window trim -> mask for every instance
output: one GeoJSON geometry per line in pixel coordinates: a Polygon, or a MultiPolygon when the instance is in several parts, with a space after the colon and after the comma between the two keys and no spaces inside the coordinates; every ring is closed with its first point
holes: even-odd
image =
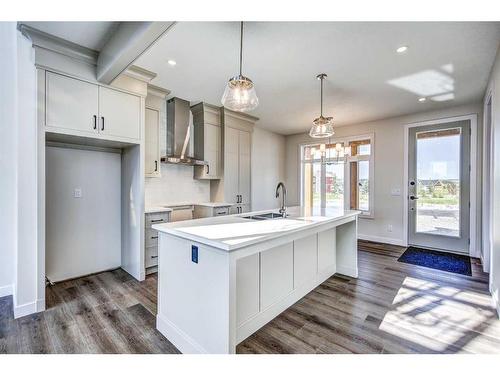
{"type": "MultiPolygon", "coordinates": [[[[347,146],[349,142],[370,139],[370,155],[360,155],[347,157],[344,167],[344,209],[350,209],[350,193],[345,194],[350,191],[350,162],[355,161],[369,161],[369,174],[370,178],[369,197],[369,211],[361,211],[360,218],[373,219],[375,215],[375,204],[374,200],[375,186],[375,134],[373,133],[359,135],[342,137],[331,137],[327,143],[334,144],[341,143],[345,146],[347,146]]],[[[298,159],[300,167],[299,176],[300,205],[304,205],[304,167],[307,162],[303,160],[304,154],[304,148],[312,145],[324,143],[316,139],[312,139],[301,143],[298,146],[298,159]]]]}

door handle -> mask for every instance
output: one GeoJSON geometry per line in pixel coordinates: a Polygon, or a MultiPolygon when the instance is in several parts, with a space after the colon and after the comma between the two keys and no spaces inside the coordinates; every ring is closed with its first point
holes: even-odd
{"type": "Polygon", "coordinates": [[[411,199],[409,200],[417,200],[420,198],[413,196],[408,197],[411,199]]]}
{"type": "Polygon", "coordinates": [[[101,116],[102,125],[101,127],[101,131],[104,131],[105,125],[104,123],[105,119],[104,121],[104,116],[101,116]]]}
{"type": "Polygon", "coordinates": [[[96,130],[97,128],[97,116],[95,115],[93,115],[93,129],[96,130]]]}

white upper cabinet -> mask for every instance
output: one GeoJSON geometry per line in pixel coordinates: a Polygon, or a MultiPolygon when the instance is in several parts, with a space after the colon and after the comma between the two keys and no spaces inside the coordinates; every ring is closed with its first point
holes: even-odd
{"type": "Polygon", "coordinates": [[[146,108],[145,115],[145,173],[146,177],[160,177],[160,147],[159,143],[160,135],[160,113],[158,110],[151,108],[146,108]]]}
{"type": "Polygon", "coordinates": [[[77,136],[81,136],[127,142],[135,142],[141,140],[141,97],[136,95],[91,83],[74,78],[46,71],[46,123],[47,131],[77,136]]]}
{"type": "Polygon", "coordinates": [[[198,179],[220,179],[222,172],[221,153],[222,145],[221,135],[220,108],[204,103],[200,103],[190,108],[193,114],[194,132],[194,154],[195,158],[204,160],[208,164],[201,166],[195,166],[194,171],[194,177],[198,179]]]}
{"type": "Polygon", "coordinates": [[[99,86],[99,105],[100,123],[99,131],[103,134],[117,137],[135,139],[140,139],[140,130],[141,100],[138,96],[115,90],[105,87],[99,86]]]}
{"type": "Polygon", "coordinates": [[[98,110],[98,86],[76,79],[71,78],[57,74],[46,72],[46,126],[50,127],[73,130],[77,132],[93,134],[97,134],[98,110]]]}

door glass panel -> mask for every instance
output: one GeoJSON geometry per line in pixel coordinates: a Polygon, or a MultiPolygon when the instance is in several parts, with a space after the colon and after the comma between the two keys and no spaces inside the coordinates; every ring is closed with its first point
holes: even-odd
{"type": "Polygon", "coordinates": [[[456,128],[422,132],[416,133],[416,194],[414,194],[418,199],[409,204],[415,204],[416,216],[416,232],[428,234],[460,237],[460,148],[461,128],[456,128]]]}
{"type": "Polygon", "coordinates": [[[358,209],[362,211],[369,211],[369,161],[358,161],[358,182],[357,186],[358,190],[358,209]]]}
{"type": "Polygon", "coordinates": [[[344,209],[344,163],[334,163],[326,165],[326,207],[344,209]]]}

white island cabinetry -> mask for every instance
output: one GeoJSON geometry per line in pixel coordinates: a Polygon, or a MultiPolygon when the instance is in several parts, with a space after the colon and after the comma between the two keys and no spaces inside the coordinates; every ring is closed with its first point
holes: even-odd
{"type": "Polygon", "coordinates": [[[335,273],[357,277],[357,211],[343,211],[317,212],[297,207],[290,210],[290,216],[285,219],[255,220],[244,218],[249,214],[210,218],[154,226],[160,233],[159,247],[158,302],[157,329],[184,353],[234,353],[237,344],[249,336],[335,273]]]}

